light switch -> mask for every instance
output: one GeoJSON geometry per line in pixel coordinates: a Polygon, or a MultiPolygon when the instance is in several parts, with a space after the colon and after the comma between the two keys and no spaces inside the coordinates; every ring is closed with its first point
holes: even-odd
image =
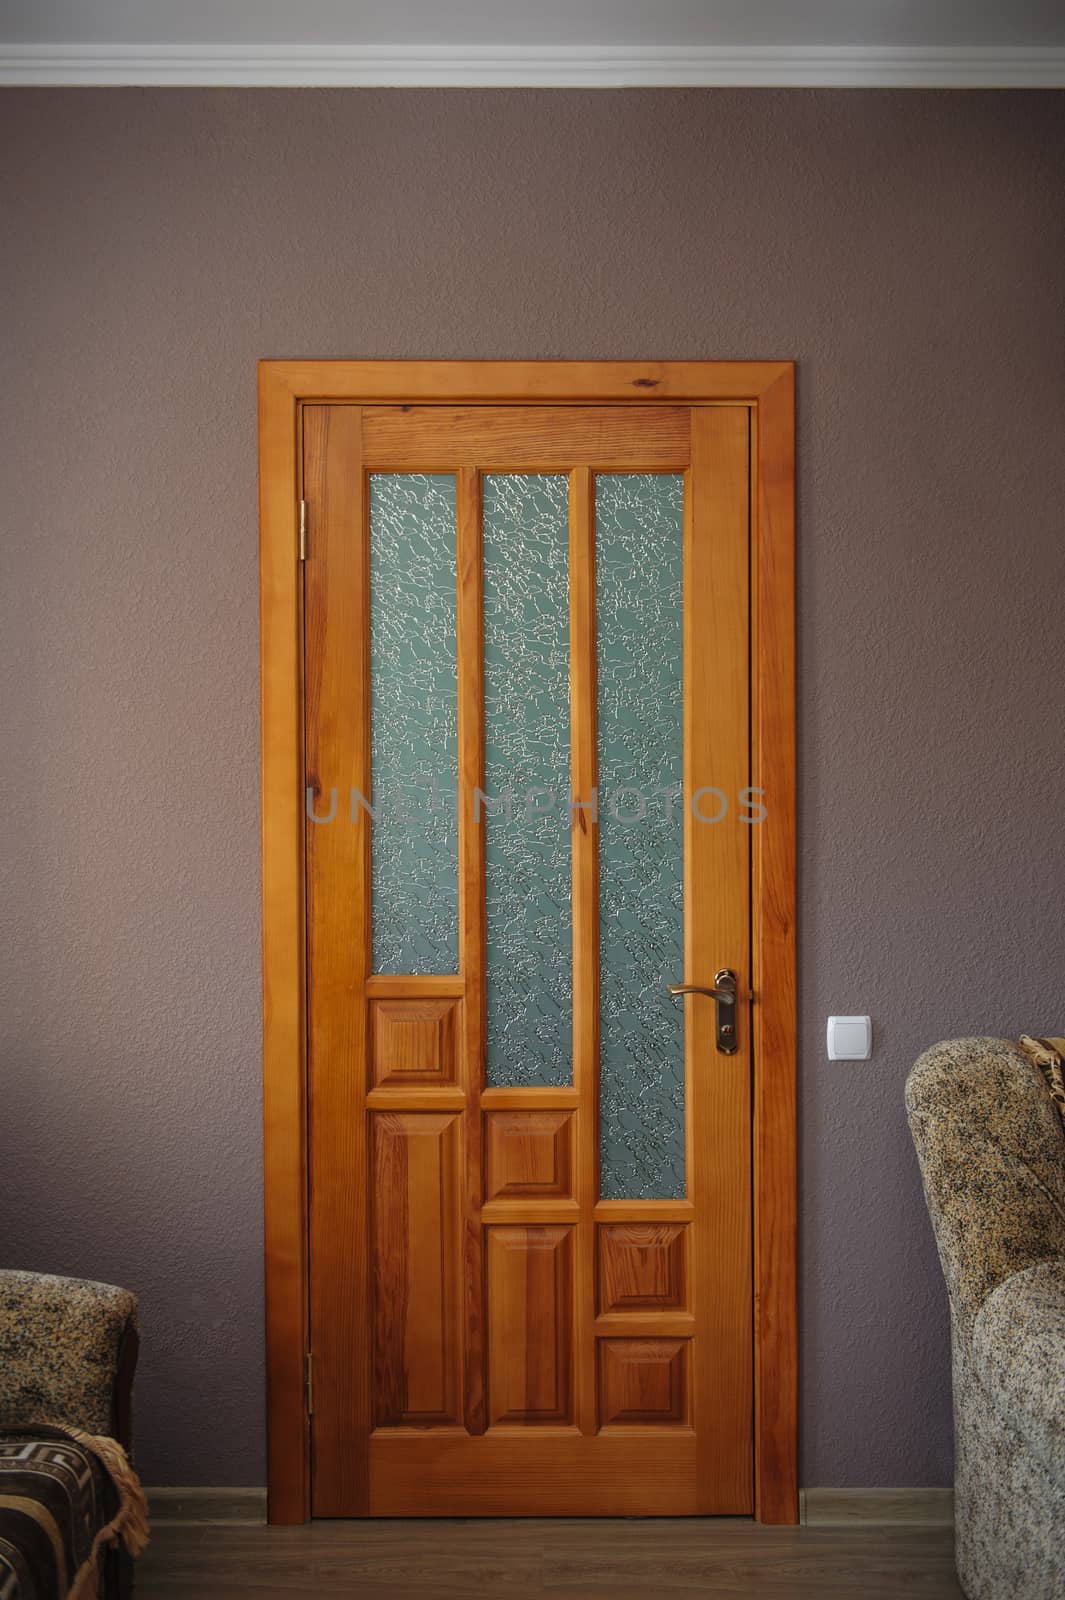
{"type": "Polygon", "coordinates": [[[829,1060],[868,1060],[872,1055],[872,1026],[870,1016],[829,1016],[827,1028],[827,1047],[829,1060]]]}

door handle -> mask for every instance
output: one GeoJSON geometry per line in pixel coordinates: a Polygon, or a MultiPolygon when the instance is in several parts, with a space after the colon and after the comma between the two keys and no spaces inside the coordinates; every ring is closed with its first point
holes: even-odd
{"type": "Polygon", "coordinates": [[[736,1022],[737,1004],[737,978],[733,969],[721,969],[715,975],[713,988],[692,984],[675,984],[667,986],[670,996],[675,998],[689,994],[705,995],[714,999],[716,1006],[716,1044],[718,1052],[730,1055],[736,1053],[738,1046],[736,1022]]]}

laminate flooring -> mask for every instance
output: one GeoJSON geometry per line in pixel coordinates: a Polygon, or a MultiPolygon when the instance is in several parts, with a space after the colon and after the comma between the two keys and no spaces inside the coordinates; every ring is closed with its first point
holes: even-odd
{"type": "Polygon", "coordinates": [[[380,1600],[456,1600],[467,1595],[510,1600],[663,1600],[667,1599],[748,1600],[816,1597],[820,1600],[958,1600],[963,1595],[954,1574],[951,1528],[899,1525],[771,1528],[741,1519],[646,1519],[327,1521],[296,1527],[232,1524],[157,1523],[150,1547],[137,1563],[136,1596],[146,1600],[324,1600],[337,1595],[380,1600]]]}

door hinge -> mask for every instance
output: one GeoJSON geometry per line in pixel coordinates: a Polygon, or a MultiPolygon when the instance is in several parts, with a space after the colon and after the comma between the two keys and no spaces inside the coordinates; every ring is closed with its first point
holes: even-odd
{"type": "Polygon", "coordinates": [[[302,563],[307,557],[307,503],[306,499],[301,499],[299,505],[299,559],[302,563]]]}
{"type": "Polygon", "coordinates": [[[311,1353],[307,1351],[305,1359],[305,1387],[306,1413],[308,1417],[313,1416],[313,1358],[311,1353]]]}

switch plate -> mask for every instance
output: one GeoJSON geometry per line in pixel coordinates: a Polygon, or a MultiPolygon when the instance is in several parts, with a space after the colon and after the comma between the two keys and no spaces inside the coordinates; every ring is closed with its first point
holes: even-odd
{"type": "Polygon", "coordinates": [[[829,1016],[827,1028],[827,1047],[829,1060],[868,1060],[872,1055],[872,1025],[870,1016],[829,1016]]]}

